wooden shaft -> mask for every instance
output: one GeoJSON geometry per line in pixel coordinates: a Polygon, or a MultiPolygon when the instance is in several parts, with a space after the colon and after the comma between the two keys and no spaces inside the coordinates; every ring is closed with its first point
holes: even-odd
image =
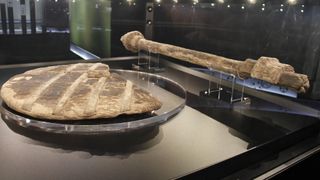
{"type": "Polygon", "coordinates": [[[244,61],[236,60],[203,52],[197,51],[176,46],[168,44],[160,43],[148,40],[147,41],[140,32],[136,31],[131,32],[127,33],[121,37],[121,40],[126,49],[135,52],[142,50],[154,53],[160,54],[180,60],[185,61],[224,72],[233,74],[237,76],[246,77],[250,77],[266,81],[270,83],[288,87],[296,89],[299,92],[305,92],[309,87],[309,83],[308,78],[306,75],[295,73],[294,69],[291,65],[285,64],[280,63],[278,59],[274,58],[266,57],[262,57],[257,60],[248,59],[244,61]]]}
{"type": "Polygon", "coordinates": [[[128,50],[135,52],[142,50],[154,53],[165,55],[169,57],[173,57],[173,58],[211,68],[228,73],[237,74],[238,67],[242,62],[227,58],[207,53],[197,51],[176,46],[152,41],[144,39],[143,35],[137,31],[128,33],[121,38],[121,40],[128,50]]]}

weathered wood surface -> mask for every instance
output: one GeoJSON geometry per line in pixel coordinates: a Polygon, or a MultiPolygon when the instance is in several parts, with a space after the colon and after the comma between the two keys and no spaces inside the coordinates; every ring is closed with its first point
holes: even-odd
{"type": "Polygon", "coordinates": [[[132,31],[122,36],[121,40],[126,49],[135,52],[142,50],[160,54],[180,60],[188,62],[232,74],[243,77],[250,77],[260,79],[276,85],[284,86],[295,89],[301,93],[305,93],[309,87],[309,81],[307,76],[303,74],[295,73],[294,69],[291,65],[280,63],[278,59],[269,57],[262,57],[257,60],[248,59],[244,61],[236,60],[208,53],[197,51],[176,46],[147,40],[144,37],[140,32],[136,31],[132,31]]]}
{"type": "Polygon", "coordinates": [[[159,100],[154,97],[148,92],[140,88],[128,80],[124,79],[118,74],[109,72],[109,68],[106,64],[96,63],[79,63],[76,64],[52,66],[34,69],[15,76],[8,80],[1,88],[1,97],[9,107],[21,113],[34,117],[42,119],[65,120],[79,120],[103,118],[111,118],[123,114],[138,114],[152,111],[160,108],[162,104],[159,100]]]}

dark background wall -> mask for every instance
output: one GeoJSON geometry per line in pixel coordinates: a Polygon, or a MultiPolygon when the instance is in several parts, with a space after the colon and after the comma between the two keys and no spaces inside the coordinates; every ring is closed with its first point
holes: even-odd
{"type": "MultiPolygon", "coordinates": [[[[312,87],[307,96],[312,97],[316,99],[320,98],[320,68],[319,63],[320,51],[320,10],[319,1],[305,0],[297,0],[296,3],[289,4],[287,0],[256,0],[256,3],[251,3],[247,0],[225,0],[223,4],[213,0],[202,0],[194,4],[192,0],[179,0],[177,4],[170,0],[162,0],[160,4],[155,1],[150,0],[144,2],[154,2],[154,19],[153,23],[154,29],[153,36],[153,40],[211,53],[239,60],[244,60],[247,58],[257,59],[262,56],[276,57],[283,63],[287,63],[293,66],[297,72],[305,74],[309,76],[312,87]]],[[[132,30],[138,30],[144,33],[146,21],[146,10],[143,1],[137,1],[136,5],[128,6],[125,1],[117,2],[113,1],[112,24],[112,56],[130,55],[131,53],[124,49],[119,40],[122,34],[132,30]]]]}
{"type": "Polygon", "coordinates": [[[46,34],[22,35],[12,35],[0,36],[0,64],[8,64],[31,63],[36,62],[55,61],[71,59],[80,59],[69,50],[70,46],[69,35],[64,33],[44,33],[46,34]]]}
{"type": "Polygon", "coordinates": [[[131,2],[133,3],[129,3],[125,0],[123,0],[117,1],[113,0],[112,3],[111,26],[112,30],[111,35],[111,54],[112,56],[116,56],[135,55],[135,54],[130,52],[125,49],[120,41],[121,36],[126,33],[130,31],[137,30],[141,32],[144,32],[145,26],[145,16],[146,0],[136,0],[131,2]]]}
{"type": "Polygon", "coordinates": [[[70,45],[70,37],[68,31],[69,26],[68,13],[68,0],[61,0],[57,1],[53,0],[33,1],[33,11],[35,18],[31,20],[31,1],[26,0],[24,7],[28,7],[25,10],[26,20],[25,25],[27,28],[26,32],[21,31],[21,27],[23,23],[21,20],[20,12],[23,6],[17,1],[13,1],[14,5],[10,8],[13,13],[12,20],[9,17],[10,6],[8,2],[4,3],[0,2],[3,7],[1,10],[0,47],[0,64],[13,64],[37,62],[79,59],[79,57],[69,51],[70,45]],[[14,28],[12,33],[8,29],[6,34],[3,30],[3,24],[7,22],[7,28],[9,28],[10,21],[12,23],[14,28]],[[33,32],[31,29],[32,22],[36,26],[33,32]]]}
{"type": "Polygon", "coordinates": [[[290,4],[286,1],[257,0],[255,4],[252,4],[247,1],[243,0],[234,1],[230,0],[220,4],[216,1],[210,1],[210,3],[202,3],[194,4],[189,1],[183,1],[189,3],[181,3],[175,4],[171,2],[166,3],[155,6],[154,36],[154,40],[162,42],[211,53],[239,60],[244,60],[247,58],[257,59],[262,56],[276,57],[283,63],[291,64],[297,72],[307,74],[311,80],[312,88],[310,96],[316,98],[320,98],[320,70],[319,66],[320,48],[320,9],[319,2],[313,1],[304,1],[298,0],[296,4],[290,4]]]}
{"type": "MultiPolygon", "coordinates": [[[[21,31],[20,4],[15,2],[15,6],[13,6],[15,30],[15,34],[6,33],[8,34],[3,33],[1,25],[0,28],[0,64],[13,64],[50,61],[77,59],[81,59],[70,51],[70,44],[71,40],[69,30],[69,17],[70,13],[68,5],[70,3],[75,3],[79,0],[57,0],[41,0],[41,4],[36,4],[37,10],[36,8],[35,14],[41,18],[37,20],[37,31],[32,34],[29,28],[27,34],[22,34],[21,31]]],[[[120,37],[126,32],[134,30],[144,31],[145,19],[145,0],[136,0],[129,3],[125,0],[112,0],[111,3],[111,53],[107,53],[107,55],[103,56],[104,52],[94,52],[101,57],[114,56],[135,55],[124,49],[120,41],[120,37]]],[[[4,14],[6,14],[6,21],[8,21],[8,3],[4,3],[0,2],[0,4],[4,6],[4,14]]],[[[29,11],[27,11],[27,27],[30,27],[29,11]]],[[[93,42],[99,47],[100,40],[93,42]]],[[[96,1],[90,1],[92,6],[95,6],[96,1]]],[[[87,38],[97,39],[100,37],[88,37],[87,38]]],[[[3,10],[1,9],[0,17],[3,10]]],[[[103,9],[99,9],[99,11],[103,11],[103,9]]],[[[79,14],[83,16],[87,14],[79,14]]]]}
{"type": "MultiPolygon", "coordinates": [[[[146,2],[155,2],[153,39],[157,41],[172,44],[241,60],[248,58],[257,59],[262,56],[269,56],[278,58],[281,62],[291,64],[297,71],[308,75],[312,84],[310,97],[320,98],[320,69],[319,65],[320,33],[320,10],[319,1],[311,1],[297,0],[296,4],[290,5],[287,0],[257,0],[253,5],[247,0],[224,0],[224,3],[220,3],[216,0],[199,0],[200,3],[193,4],[191,0],[179,0],[179,3],[175,3],[171,0],[162,0],[160,4],[152,0],[134,0],[130,2],[123,0],[112,0],[111,25],[111,56],[123,56],[135,54],[125,50],[120,41],[120,37],[128,31],[136,30],[144,32],[146,23],[146,2]]],[[[46,31],[46,34],[26,35],[0,35],[0,64],[54,60],[79,59],[69,51],[70,37],[68,33],[56,33],[46,31]]],[[[67,17],[69,11],[65,7],[64,1],[46,0],[44,17],[43,26],[48,29],[52,27],[58,29],[64,29],[69,23],[67,17]],[[63,19],[53,15],[60,7],[63,19]]]]}

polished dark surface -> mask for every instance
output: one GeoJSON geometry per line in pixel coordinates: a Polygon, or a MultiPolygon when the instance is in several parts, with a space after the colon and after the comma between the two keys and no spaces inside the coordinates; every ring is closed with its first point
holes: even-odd
{"type": "MultiPolygon", "coordinates": [[[[8,178],[21,179],[37,179],[51,177],[62,179],[78,178],[79,179],[98,178],[135,179],[166,179],[184,176],[194,172],[204,172],[208,167],[213,168],[209,171],[217,172],[214,177],[223,177],[233,172],[249,166],[280,150],[295,144],[308,137],[313,136],[319,132],[319,122],[317,118],[308,116],[294,109],[277,105],[277,102],[268,102],[258,97],[250,96],[251,103],[249,104],[239,102],[231,104],[223,98],[219,100],[214,97],[199,96],[200,91],[208,86],[208,80],[198,77],[198,73],[184,72],[173,66],[166,66],[165,71],[158,74],[174,79],[181,84],[188,90],[187,105],[182,112],[160,127],[121,135],[111,136],[100,135],[94,136],[72,136],[58,135],[25,129],[8,122],[0,120],[0,162],[0,173],[4,179],[8,178]],[[16,173],[16,169],[20,169],[19,173],[16,173]]],[[[29,64],[17,66],[10,66],[0,69],[2,75],[2,82],[14,74],[33,68],[50,64],[29,64]]],[[[112,68],[117,67],[130,68],[131,64],[135,62],[134,58],[124,59],[107,59],[101,61],[109,64],[112,68]]],[[[278,101],[283,97],[277,97],[278,101]]]]}
{"type": "Polygon", "coordinates": [[[78,179],[103,179],[107,178],[118,179],[170,179],[205,167],[215,162],[219,162],[232,157],[242,152],[246,151],[246,142],[230,134],[227,127],[203,115],[187,106],[183,111],[167,123],[163,125],[158,129],[152,129],[141,132],[111,136],[69,136],[52,134],[36,131],[28,131],[24,128],[20,128],[12,125],[1,120],[0,125],[0,145],[0,157],[1,163],[0,167],[1,177],[5,179],[45,179],[49,177],[53,177],[57,179],[71,179],[76,177],[78,179]],[[16,168],[21,170],[17,173],[16,168]],[[200,121],[196,120],[199,117],[200,121]]]}

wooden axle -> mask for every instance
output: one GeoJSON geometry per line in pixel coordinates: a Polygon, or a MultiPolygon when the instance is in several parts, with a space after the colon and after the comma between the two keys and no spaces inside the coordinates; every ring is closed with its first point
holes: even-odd
{"type": "Polygon", "coordinates": [[[143,50],[163,55],[191,63],[210,68],[224,72],[234,74],[234,75],[247,78],[250,77],[266,81],[270,83],[295,89],[301,93],[305,93],[309,87],[309,81],[307,75],[296,73],[291,65],[280,63],[278,59],[270,57],[261,57],[257,60],[247,59],[244,61],[236,60],[212,54],[189,49],[167,44],[146,40],[140,32],[136,31],[132,31],[127,33],[121,37],[121,40],[126,49],[133,52],[137,52],[143,50]]]}

